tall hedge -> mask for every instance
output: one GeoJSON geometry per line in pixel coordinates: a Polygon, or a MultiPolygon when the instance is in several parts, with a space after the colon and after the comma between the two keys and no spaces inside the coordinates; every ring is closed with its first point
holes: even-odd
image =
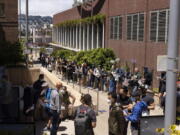
{"type": "Polygon", "coordinates": [[[60,49],[61,50],[57,50],[53,51],[52,56],[56,58],[60,58],[68,60],[71,60],[74,55],[76,55],[76,52],[74,52],[70,50],[60,49]]]}
{"type": "Polygon", "coordinates": [[[100,66],[106,69],[107,70],[109,70],[110,69],[112,64],[110,62],[111,60],[115,60],[116,58],[115,54],[114,53],[111,49],[107,49],[100,48],[96,49],[95,49],[87,51],[81,51],[77,53],[74,52],[69,50],[57,50],[53,52],[53,56],[68,59],[66,60],[74,61],[79,64],[81,64],[85,62],[89,64],[89,65],[100,66]]]}

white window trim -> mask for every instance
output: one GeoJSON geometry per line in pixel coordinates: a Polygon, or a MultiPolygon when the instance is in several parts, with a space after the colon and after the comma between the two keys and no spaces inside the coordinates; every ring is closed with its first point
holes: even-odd
{"type": "MultiPolygon", "coordinates": [[[[120,40],[123,39],[119,37],[120,33],[120,28],[119,30],[120,26],[120,22],[119,19],[123,17],[121,15],[119,16],[114,16],[110,17],[110,39],[116,40],[120,40]],[[116,25],[116,18],[117,20],[117,28],[116,28],[115,23],[116,25]],[[113,21],[111,24],[111,19],[113,19],[113,21]],[[116,30],[117,29],[117,33],[115,33],[116,30]],[[111,32],[111,28],[112,26],[112,30],[111,32]],[[112,39],[111,37],[112,34],[112,39]]],[[[122,30],[121,33],[122,35],[122,30]]],[[[122,26],[121,27],[122,29],[122,26]]]]}
{"type": "MultiPolygon", "coordinates": [[[[143,12],[139,12],[141,13],[138,13],[126,15],[126,39],[130,41],[144,42],[144,37],[143,35],[143,40],[141,41],[139,41],[139,23],[140,25],[139,20],[140,15],[144,15],[145,16],[145,13],[143,12]],[[137,26],[137,40],[133,40],[133,25],[134,21],[133,23],[133,17],[134,15],[138,15],[137,26]],[[131,38],[129,39],[127,39],[127,33],[128,31],[127,30],[128,26],[127,19],[130,15],[131,19],[131,38]]],[[[145,27],[144,25],[144,29],[143,29],[144,31],[145,27]]],[[[143,18],[145,19],[145,17],[143,18]]],[[[145,25],[145,23],[143,24],[145,25]]]]}
{"type": "Polygon", "coordinates": [[[151,14],[153,13],[157,13],[157,23],[156,26],[157,24],[156,29],[156,39],[155,43],[156,43],[160,42],[158,41],[159,35],[159,13],[165,11],[166,11],[166,18],[165,33],[165,42],[164,40],[165,44],[167,43],[168,35],[168,21],[169,23],[168,13],[169,9],[164,9],[160,10],[150,11],[150,18],[149,21],[150,21],[149,25],[150,23],[149,28],[149,41],[151,42],[155,42],[151,40],[151,18],[152,18],[151,14]]]}
{"type": "MultiPolygon", "coordinates": [[[[131,18],[131,22],[132,20],[132,15],[128,15],[126,17],[126,40],[132,40],[130,39],[132,38],[128,39],[128,17],[130,16],[131,18]]],[[[132,35],[132,22],[131,23],[131,35],[132,35]]],[[[130,36],[130,37],[131,37],[131,36],[130,36]]]]}
{"type": "Polygon", "coordinates": [[[169,13],[169,9],[167,9],[166,12],[166,20],[165,33],[165,44],[167,44],[168,38],[168,30],[169,26],[168,28],[169,20],[169,15],[168,17],[169,13]]]}
{"type": "MultiPolygon", "coordinates": [[[[140,33],[138,33],[138,38],[138,42],[144,42],[145,38],[145,17],[148,17],[146,16],[145,16],[145,12],[141,12],[143,13],[139,13],[138,18],[139,20],[140,15],[143,15],[144,17],[143,23],[144,21],[143,25],[144,24],[143,29],[144,33],[143,31],[143,40],[141,41],[139,41],[139,34],[140,33]]],[[[138,32],[140,31],[139,30],[138,28],[138,32]]],[[[138,22],[140,25],[139,21],[138,22]]],[[[139,28],[139,25],[138,27],[139,28]]]]}

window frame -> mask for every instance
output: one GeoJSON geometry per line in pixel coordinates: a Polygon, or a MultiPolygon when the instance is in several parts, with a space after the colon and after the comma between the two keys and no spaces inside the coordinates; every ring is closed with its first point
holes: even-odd
{"type": "Polygon", "coordinates": [[[110,20],[110,39],[113,40],[122,40],[122,36],[123,28],[122,30],[123,26],[122,27],[123,23],[123,17],[120,15],[116,16],[111,16],[109,20],[110,20]],[[121,19],[121,23],[120,22],[120,17],[121,19]],[[120,27],[120,23],[121,25],[120,27]]]}
{"type": "MultiPolygon", "coordinates": [[[[3,6],[3,14],[1,15],[0,13],[0,18],[6,17],[5,16],[5,3],[1,2],[0,1],[0,5],[3,5],[2,8],[3,6]]],[[[1,7],[2,6],[0,6],[0,7],[1,7]]]]}
{"type": "Polygon", "coordinates": [[[145,13],[143,12],[137,12],[139,13],[135,13],[126,15],[126,40],[130,41],[143,42],[144,42],[144,39],[145,35],[144,37],[145,31],[145,13]],[[144,20],[143,21],[143,32],[144,30],[143,35],[143,40],[139,40],[139,32],[140,28],[139,30],[140,26],[139,28],[140,24],[140,15],[143,15],[144,20]],[[134,16],[136,16],[137,14],[137,23],[136,30],[137,28],[136,33],[136,40],[133,39],[133,35],[134,29],[133,24],[134,26],[134,21],[133,20],[134,16]],[[131,17],[131,34],[130,39],[128,39],[128,17],[131,17]]]}
{"type": "Polygon", "coordinates": [[[163,43],[167,44],[168,40],[168,34],[169,26],[168,28],[169,20],[169,11],[171,10],[167,9],[160,9],[162,10],[158,10],[150,11],[149,15],[150,13],[149,26],[149,42],[162,43],[163,43]],[[166,19],[165,26],[165,36],[164,34],[165,38],[164,36],[165,40],[163,41],[159,41],[159,16],[160,12],[164,12],[165,11],[166,12],[165,21],[166,19]],[[156,37],[155,41],[151,40],[151,23],[152,13],[157,13],[157,18],[156,22],[157,20],[156,24],[157,22],[156,27],[156,37]]]}

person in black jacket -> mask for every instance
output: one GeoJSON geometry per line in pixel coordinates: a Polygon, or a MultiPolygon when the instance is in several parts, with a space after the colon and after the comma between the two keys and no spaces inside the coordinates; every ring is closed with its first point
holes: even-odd
{"type": "Polygon", "coordinates": [[[117,94],[115,93],[109,93],[108,96],[109,100],[110,98],[111,103],[109,113],[109,122],[108,120],[109,128],[109,135],[125,135],[125,126],[126,124],[125,119],[123,113],[123,109],[121,105],[117,104],[117,94]]]}
{"type": "Polygon", "coordinates": [[[40,94],[42,90],[42,85],[45,81],[44,80],[44,74],[40,74],[38,80],[34,82],[33,86],[34,92],[33,91],[34,94],[34,99],[35,97],[34,101],[36,105],[37,103],[37,102],[40,96],[40,94]]]}
{"type": "Polygon", "coordinates": [[[23,112],[26,117],[26,121],[29,122],[33,122],[34,111],[33,98],[32,88],[29,86],[28,86],[24,88],[24,94],[22,100],[23,98],[24,103],[23,112]]]}

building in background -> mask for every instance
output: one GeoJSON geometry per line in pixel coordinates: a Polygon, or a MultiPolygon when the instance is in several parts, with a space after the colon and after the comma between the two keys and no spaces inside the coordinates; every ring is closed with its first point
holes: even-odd
{"type": "Polygon", "coordinates": [[[0,0],[0,41],[4,40],[12,42],[16,42],[18,39],[18,1],[16,0],[0,0]]]}
{"type": "MultiPolygon", "coordinates": [[[[30,41],[28,42],[32,42],[33,38],[32,40],[33,36],[32,38],[33,34],[33,30],[37,29],[36,30],[36,31],[39,30],[47,28],[45,27],[50,27],[52,24],[52,17],[48,16],[34,16],[30,15],[29,18],[29,39],[30,41]]],[[[26,21],[25,16],[24,14],[20,14],[19,17],[19,30],[21,31],[19,31],[21,38],[25,38],[26,25],[26,21]]]]}
{"type": "Polygon", "coordinates": [[[69,49],[76,51],[84,50],[88,50],[101,47],[112,48],[115,53],[117,57],[119,57],[122,63],[126,63],[137,66],[141,69],[144,67],[148,67],[150,69],[154,71],[154,80],[156,80],[157,70],[157,55],[165,55],[167,52],[168,28],[169,20],[169,6],[170,0],[140,0],[136,1],[132,0],[96,0],[92,2],[85,2],[82,6],[78,6],[63,12],[54,15],[53,20],[54,27],[53,32],[53,45],[69,49]],[[86,18],[92,16],[97,16],[97,14],[101,14],[105,15],[105,20],[97,23],[91,22],[77,23],[79,19],[86,18]],[[76,25],[66,25],[68,21],[72,22],[76,22],[76,25]]]}
{"type": "Polygon", "coordinates": [[[32,34],[33,44],[40,45],[48,45],[48,43],[52,42],[52,26],[48,26],[50,25],[46,26],[45,26],[41,28],[33,28],[32,30],[32,34]]]}

